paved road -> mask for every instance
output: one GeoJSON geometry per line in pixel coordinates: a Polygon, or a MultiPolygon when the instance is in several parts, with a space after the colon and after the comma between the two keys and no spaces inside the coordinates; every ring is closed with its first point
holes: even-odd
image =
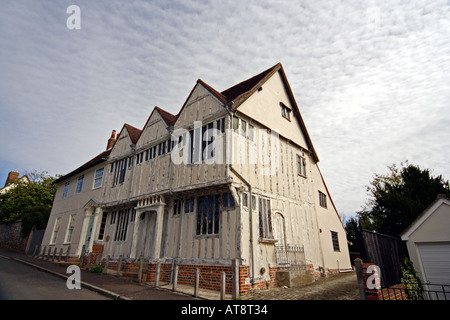
{"type": "Polygon", "coordinates": [[[107,298],[99,294],[84,288],[69,290],[66,285],[66,280],[62,278],[31,267],[16,261],[0,257],[0,300],[90,300],[108,300],[107,298]]]}

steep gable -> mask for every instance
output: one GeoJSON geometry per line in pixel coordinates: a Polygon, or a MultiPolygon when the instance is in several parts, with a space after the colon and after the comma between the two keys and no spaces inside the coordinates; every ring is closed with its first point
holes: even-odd
{"type": "Polygon", "coordinates": [[[208,118],[211,115],[224,112],[224,104],[226,100],[225,96],[224,96],[201,80],[199,79],[186,100],[177,116],[177,120],[175,126],[177,128],[183,127],[187,125],[191,125],[194,121],[201,121],[208,118]]]}
{"type": "Polygon", "coordinates": [[[281,64],[280,63],[263,72],[224,91],[221,94],[227,97],[227,101],[231,104],[231,109],[242,113],[277,132],[284,137],[311,151],[315,162],[319,161],[311,140],[281,64]],[[281,104],[288,108],[290,113],[289,121],[282,117],[281,108],[281,104]]]}
{"type": "Polygon", "coordinates": [[[116,141],[111,149],[110,158],[116,158],[128,153],[130,150],[130,144],[136,144],[138,141],[142,131],[128,124],[124,124],[118,136],[116,141]]]}
{"type": "Polygon", "coordinates": [[[169,126],[173,126],[176,121],[177,117],[166,111],[158,107],[155,107],[149,117],[143,129],[138,142],[136,145],[137,149],[159,139],[159,138],[167,136],[169,132],[167,129],[169,126]]]}

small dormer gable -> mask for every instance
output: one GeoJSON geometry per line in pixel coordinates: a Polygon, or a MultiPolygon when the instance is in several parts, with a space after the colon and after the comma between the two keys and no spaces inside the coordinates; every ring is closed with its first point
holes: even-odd
{"type": "Polygon", "coordinates": [[[135,147],[138,149],[143,148],[155,141],[167,138],[170,134],[169,130],[174,124],[176,120],[176,116],[158,107],[155,107],[149,117],[143,129],[138,142],[135,147]]]}
{"type": "Polygon", "coordinates": [[[111,150],[110,159],[118,158],[131,152],[131,146],[136,144],[139,139],[141,132],[142,131],[128,124],[124,124],[111,150]]]}
{"type": "Polygon", "coordinates": [[[196,121],[207,121],[213,118],[217,115],[226,112],[224,107],[227,99],[221,94],[203,81],[199,79],[190,93],[178,115],[174,128],[185,128],[191,126],[196,121]]]}

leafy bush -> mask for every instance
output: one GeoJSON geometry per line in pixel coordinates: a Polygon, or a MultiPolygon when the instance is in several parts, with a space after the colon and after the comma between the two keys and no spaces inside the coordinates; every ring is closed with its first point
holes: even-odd
{"type": "Polygon", "coordinates": [[[91,272],[96,273],[102,273],[103,269],[103,266],[99,265],[97,265],[90,268],[90,270],[91,272]]]}
{"type": "Polygon", "coordinates": [[[420,280],[417,276],[415,270],[411,261],[407,257],[406,256],[402,265],[402,276],[401,281],[404,285],[409,300],[423,300],[423,294],[422,296],[423,290],[422,285],[420,280]]]}

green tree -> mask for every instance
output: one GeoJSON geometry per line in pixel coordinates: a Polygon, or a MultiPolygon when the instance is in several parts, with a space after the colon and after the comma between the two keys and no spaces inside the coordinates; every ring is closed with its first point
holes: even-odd
{"type": "Polygon", "coordinates": [[[20,218],[22,218],[25,210],[37,206],[44,206],[51,207],[53,202],[54,196],[56,192],[56,185],[52,182],[57,178],[55,177],[49,176],[47,172],[38,172],[34,171],[26,174],[31,177],[29,183],[22,181],[18,179],[12,182],[13,186],[9,191],[1,195],[0,196],[0,222],[5,223],[13,222],[20,218]]]}
{"type": "Polygon", "coordinates": [[[22,217],[22,234],[24,237],[34,228],[40,230],[46,228],[47,223],[51,210],[51,206],[45,205],[39,205],[37,206],[29,207],[24,209],[22,217]]]}
{"type": "Polygon", "coordinates": [[[370,198],[365,208],[361,211],[357,213],[359,220],[370,224],[367,228],[382,233],[394,236],[398,236],[407,226],[435,200],[438,194],[443,194],[450,196],[449,182],[444,180],[442,176],[433,177],[428,169],[422,169],[418,166],[413,165],[406,163],[401,163],[401,168],[398,168],[395,164],[389,167],[389,174],[385,175],[376,174],[373,180],[367,188],[370,198]]]}

